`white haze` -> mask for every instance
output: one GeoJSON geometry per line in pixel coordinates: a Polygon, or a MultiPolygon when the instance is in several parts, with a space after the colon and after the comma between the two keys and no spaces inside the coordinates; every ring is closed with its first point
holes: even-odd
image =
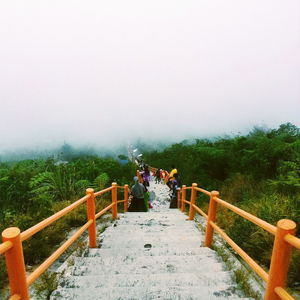
{"type": "Polygon", "coordinates": [[[22,0],[0,0],[0,151],[11,149],[52,147],[65,142],[75,145],[115,146],[139,138],[146,140],[175,141],[195,136],[206,137],[247,131],[257,124],[276,128],[280,123],[290,122],[300,127],[300,0],[250,0],[126,1],[22,0]]]}

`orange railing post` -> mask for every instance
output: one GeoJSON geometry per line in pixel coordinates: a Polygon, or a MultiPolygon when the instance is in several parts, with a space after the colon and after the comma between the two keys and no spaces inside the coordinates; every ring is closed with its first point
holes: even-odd
{"type": "Polygon", "coordinates": [[[192,186],[190,201],[189,217],[188,220],[192,220],[194,219],[195,211],[194,207],[192,206],[195,204],[197,191],[196,192],[195,187],[197,187],[197,183],[193,183],[192,186]]]}
{"type": "Polygon", "coordinates": [[[128,204],[129,188],[127,184],[125,185],[124,186],[124,201],[125,199],[124,204],[124,212],[127,212],[128,210],[128,204]]]}
{"type": "Polygon", "coordinates": [[[180,204],[181,201],[181,197],[180,199],[181,195],[181,189],[179,188],[177,188],[177,208],[180,209],[181,207],[181,202],[180,204]]]}
{"type": "Polygon", "coordinates": [[[13,247],[5,253],[6,264],[7,268],[11,296],[16,294],[20,296],[22,300],[29,300],[29,295],[27,286],[25,265],[24,260],[22,244],[20,234],[20,229],[16,227],[12,227],[5,229],[2,233],[3,242],[10,241],[13,245],[13,247]]]}
{"type": "Polygon", "coordinates": [[[277,229],[275,237],[271,260],[269,275],[265,297],[265,300],[278,300],[282,299],[275,293],[275,287],[280,287],[284,288],[286,283],[287,273],[291,254],[292,246],[283,239],[288,234],[295,235],[296,226],[295,222],[287,219],[283,219],[277,222],[277,229]]]}
{"type": "Polygon", "coordinates": [[[113,182],[115,183],[112,183],[112,194],[111,192],[112,198],[112,203],[114,204],[112,208],[112,219],[116,219],[117,217],[118,212],[117,211],[117,183],[113,182]]]}
{"type": "Polygon", "coordinates": [[[217,191],[212,191],[210,196],[210,200],[209,207],[207,223],[205,239],[205,246],[207,247],[211,247],[212,242],[213,238],[213,234],[214,230],[210,222],[215,222],[216,218],[217,207],[217,203],[215,200],[215,198],[219,196],[219,192],[217,191]]]}
{"type": "Polygon", "coordinates": [[[87,190],[86,188],[86,195],[88,195],[89,196],[87,200],[87,213],[88,221],[91,220],[94,222],[89,226],[88,230],[89,236],[89,247],[92,248],[96,248],[97,243],[96,238],[96,227],[95,208],[95,200],[94,191],[92,188],[88,188],[87,190]]]}
{"type": "Polygon", "coordinates": [[[139,170],[137,170],[137,176],[139,180],[140,183],[143,183],[143,179],[139,170]]]}
{"type": "Polygon", "coordinates": [[[186,192],[186,185],[183,185],[182,188],[182,194],[181,203],[182,201],[181,206],[181,211],[184,212],[185,212],[185,208],[186,192]]]}

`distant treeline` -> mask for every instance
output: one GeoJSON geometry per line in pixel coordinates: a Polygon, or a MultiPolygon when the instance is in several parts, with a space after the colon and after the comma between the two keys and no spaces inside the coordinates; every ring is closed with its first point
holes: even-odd
{"type": "MultiPolygon", "coordinates": [[[[182,184],[190,185],[194,182],[203,188],[209,190],[218,190],[222,199],[226,200],[274,225],[281,219],[286,218],[294,220],[298,225],[297,235],[300,236],[300,129],[290,123],[280,125],[278,129],[267,129],[255,128],[248,134],[244,136],[227,137],[212,140],[204,139],[197,140],[193,143],[180,143],[174,144],[160,151],[152,151],[144,153],[144,161],[154,167],[170,170],[172,164],[175,164],[181,177],[182,184]]],[[[270,262],[273,237],[248,221],[232,213],[225,209],[219,208],[218,219],[219,223],[240,246],[259,262],[268,267],[270,262]]],[[[294,288],[300,289],[300,258],[299,251],[294,253],[294,258],[290,270],[290,281],[294,288]]],[[[207,210],[207,197],[199,196],[198,204],[207,210]]]]}
{"type": "MultiPolygon", "coordinates": [[[[34,145],[29,149],[13,149],[9,151],[1,149],[0,156],[0,162],[5,162],[18,161],[30,159],[46,159],[51,158],[57,161],[57,160],[68,161],[74,158],[81,156],[87,156],[110,157],[117,158],[119,154],[127,156],[127,146],[122,144],[113,146],[114,145],[106,145],[98,146],[96,145],[92,146],[78,145],[76,146],[70,143],[66,142],[64,144],[54,147],[46,149],[35,149],[34,145]]],[[[151,150],[162,149],[166,147],[169,143],[162,143],[158,141],[154,142],[145,141],[139,138],[133,141],[134,146],[138,148],[142,152],[151,150]]]]}
{"type": "Polygon", "coordinates": [[[65,142],[65,143],[60,146],[54,147],[50,149],[35,149],[34,146],[29,149],[22,149],[7,151],[0,153],[0,162],[13,161],[17,161],[29,159],[44,159],[51,158],[55,160],[69,160],[76,157],[81,156],[88,156],[90,155],[106,157],[107,156],[112,157],[116,156],[116,153],[126,153],[127,151],[126,147],[119,147],[114,150],[110,149],[85,146],[75,146],[65,142]]]}
{"type": "Polygon", "coordinates": [[[276,186],[280,192],[291,194],[300,191],[300,129],[289,123],[280,125],[278,129],[265,130],[267,129],[256,128],[247,135],[243,136],[229,137],[221,138],[213,140],[205,139],[198,139],[193,143],[180,143],[174,144],[160,151],[144,152],[144,158],[146,162],[155,167],[169,170],[172,164],[175,164],[181,176],[182,182],[189,185],[193,182],[197,182],[201,185],[209,189],[216,189],[227,180],[238,174],[243,174],[255,181],[268,180],[268,184],[276,186]]]}

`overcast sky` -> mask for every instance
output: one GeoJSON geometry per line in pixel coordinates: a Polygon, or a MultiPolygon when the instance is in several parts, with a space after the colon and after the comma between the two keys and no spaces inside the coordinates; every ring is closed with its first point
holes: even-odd
{"type": "Polygon", "coordinates": [[[179,140],[193,136],[204,137],[242,132],[246,132],[256,125],[275,127],[282,123],[291,122],[300,128],[300,0],[294,0],[170,0],[133,1],[51,0],[0,0],[0,150],[42,146],[49,147],[65,141],[72,144],[107,145],[121,144],[139,137],[147,139],[166,139],[179,140]]]}

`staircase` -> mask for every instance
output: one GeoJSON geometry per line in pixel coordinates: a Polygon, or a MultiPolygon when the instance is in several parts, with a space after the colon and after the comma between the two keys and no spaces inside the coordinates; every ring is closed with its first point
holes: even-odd
{"type": "Polygon", "coordinates": [[[59,281],[58,289],[52,293],[50,300],[71,299],[80,299],[84,300],[105,299],[109,300],[126,299],[183,299],[211,300],[216,299],[240,299],[244,296],[236,289],[236,284],[233,280],[233,275],[230,271],[226,271],[224,265],[212,249],[201,246],[204,237],[194,222],[186,221],[187,217],[178,210],[168,208],[168,188],[164,185],[151,183],[150,190],[155,193],[154,208],[149,213],[133,213],[119,214],[120,218],[102,233],[99,238],[99,248],[87,250],[82,257],[77,257],[73,266],[67,268],[59,281]]]}

